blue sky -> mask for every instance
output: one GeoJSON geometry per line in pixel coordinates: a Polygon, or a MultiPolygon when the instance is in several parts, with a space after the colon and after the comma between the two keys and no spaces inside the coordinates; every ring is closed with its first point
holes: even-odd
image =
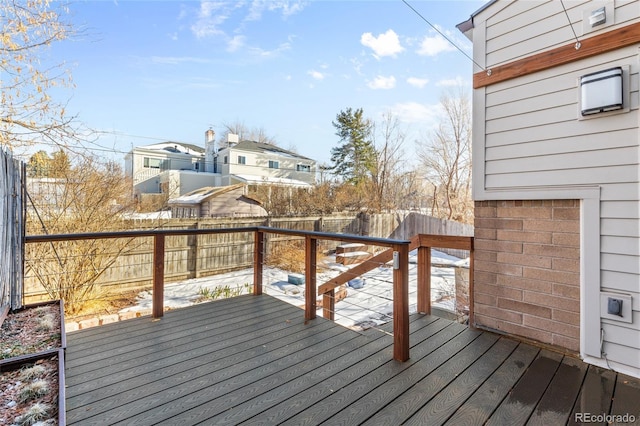
{"type": "MultiPolygon", "coordinates": [[[[339,143],[332,122],[340,111],[349,107],[363,108],[366,116],[378,121],[386,111],[395,114],[407,128],[409,142],[423,135],[434,125],[439,97],[453,84],[462,84],[471,93],[472,62],[446,41],[400,0],[388,1],[294,1],[272,0],[199,2],[195,1],[127,1],[75,2],[70,3],[71,22],[85,33],[80,37],[60,43],[51,50],[52,59],[65,61],[72,71],[75,89],[57,95],[71,97],[66,109],[90,127],[105,132],[97,143],[115,152],[98,151],[102,155],[120,160],[131,147],[169,140],[204,145],[204,132],[211,126],[219,136],[223,131],[223,123],[243,122],[247,127],[262,128],[281,145],[322,162],[328,162],[331,148],[339,143]]],[[[409,1],[410,4],[471,56],[471,43],[454,27],[482,6],[483,1],[409,1]]]]}

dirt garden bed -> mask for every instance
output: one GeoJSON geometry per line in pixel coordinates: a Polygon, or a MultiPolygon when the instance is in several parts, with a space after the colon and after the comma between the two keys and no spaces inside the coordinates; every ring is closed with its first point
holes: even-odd
{"type": "Polygon", "coordinates": [[[0,425],[29,425],[33,424],[64,425],[64,349],[66,345],[63,306],[61,302],[55,301],[26,306],[13,312],[0,312],[0,413],[0,425]]]}

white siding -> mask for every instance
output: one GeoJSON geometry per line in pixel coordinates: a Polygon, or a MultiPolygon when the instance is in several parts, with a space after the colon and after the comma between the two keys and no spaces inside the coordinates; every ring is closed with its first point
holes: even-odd
{"type": "MultiPolygon", "coordinates": [[[[640,191],[639,52],[640,46],[636,45],[478,89],[474,93],[474,193],[477,199],[501,199],[527,191],[564,190],[563,196],[569,199],[573,190],[587,186],[599,186],[600,288],[604,291],[622,292],[633,295],[633,322],[629,324],[602,319],[605,352],[608,361],[628,372],[640,374],[640,191]],[[589,118],[581,117],[579,111],[579,76],[615,66],[622,66],[626,73],[625,110],[589,118]]],[[[496,2],[474,18],[474,55],[477,62],[489,68],[574,42],[574,37],[561,3],[557,1],[496,2]]],[[[615,23],[588,35],[602,33],[640,20],[640,3],[636,1],[615,1],[615,23]]],[[[583,35],[582,21],[585,10],[594,10],[602,2],[564,1],[569,17],[579,37],[583,35]]]]}
{"type": "Polygon", "coordinates": [[[638,2],[634,0],[612,2],[615,6],[615,25],[601,27],[593,31],[589,29],[586,35],[583,26],[583,15],[585,11],[590,11],[610,2],[605,1],[593,2],[577,0],[563,2],[566,9],[566,14],[562,2],[555,0],[531,1],[499,2],[487,10],[485,18],[481,13],[480,17],[486,19],[486,66],[492,67],[571,43],[575,42],[574,30],[577,37],[596,35],[610,30],[616,26],[624,25],[638,18],[638,2]]]}

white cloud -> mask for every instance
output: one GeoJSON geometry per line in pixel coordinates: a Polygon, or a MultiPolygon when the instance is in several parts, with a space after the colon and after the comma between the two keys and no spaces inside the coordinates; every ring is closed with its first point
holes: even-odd
{"type": "Polygon", "coordinates": [[[191,27],[191,29],[196,38],[202,38],[226,34],[220,27],[225,23],[232,13],[233,7],[228,5],[223,2],[213,2],[203,1],[200,5],[196,22],[191,27]]]}
{"type": "Polygon", "coordinates": [[[414,77],[410,77],[407,79],[407,83],[413,86],[421,89],[425,87],[428,84],[429,80],[427,79],[414,77]]]}
{"type": "Polygon", "coordinates": [[[265,58],[275,57],[276,56],[283,52],[291,49],[291,43],[286,42],[281,44],[276,48],[272,50],[267,50],[257,47],[253,47],[249,48],[249,53],[255,56],[265,58]]]}
{"type": "Polygon", "coordinates": [[[443,37],[439,34],[431,36],[427,36],[421,41],[420,46],[417,52],[419,55],[426,56],[436,56],[441,53],[456,50],[456,48],[443,37]]]}
{"type": "Polygon", "coordinates": [[[245,40],[246,40],[245,36],[240,35],[236,35],[228,42],[227,49],[230,52],[234,52],[236,51],[245,45],[245,40]]]}
{"type": "Polygon", "coordinates": [[[302,11],[308,2],[300,0],[253,0],[250,5],[248,15],[246,16],[245,21],[257,21],[261,19],[263,14],[265,11],[274,12],[281,12],[282,17],[286,19],[286,18],[302,11]]]}
{"type": "Polygon", "coordinates": [[[319,71],[311,70],[306,73],[316,80],[323,80],[325,77],[325,75],[319,71]]]}
{"type": "Polygon", "coordinates": [[[445,79],[441,80],[436,83],[436,86],[441,87],[459,87],[464,86],[467,84],[465,80],[461,77],[459,76],[454,79],[445,79]]]}
{"type": "Polygon", "coordinates": [[[369,88],[374,89],[390,89],[394,88],[396,84],[396,80],[394,76],[384,77],[386,76],[378,76],[372,81],[367,84],[369,88]]]}
{"type": "Polygon", "coordinates": [[[364,33],[361,37],[361,43],[365,46],[371,48],[374,52],[374,56],[378,58],[386,56],[396,57],[396,55],[404,50],[400,43],[398,35],[393,30],[389,29],[386,33],[381,34],[376,37],[371,33],[364,33]]]}
{"type": "Polygon", "coordinates": [[[357,74],[362,76],[363,75],[362,70],[363,64],[357,59],[359,58],[351,58],[350,61],[354,69],[357,74]]]}
{"type": "Polygon", "coordinates": [[[427,105],[414,102],[407,102],[405,103],[399,103],[391,107],[391,112],[401,120],[406,123],[414,123],[423,125],[427,127],[431,127],[437,123],[440,112],[440,105],[427,105]]]}

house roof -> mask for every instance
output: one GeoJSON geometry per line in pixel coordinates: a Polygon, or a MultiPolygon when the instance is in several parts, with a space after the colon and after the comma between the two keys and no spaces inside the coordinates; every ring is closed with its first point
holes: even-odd
{"type": "Polygon", "coordinates": [[[461,32],[469,37],[470,36],[466,33],[470,30],[474,28],[474,18],[483,11],[489,7],[493,4],[497,2],[497,0],[491,0],[486,2],[483,6],[473,13],[472,14],[469,19],[456,25],[456,26],[461,32]]]}
{"type": "Polygon", "coordinates": [[[165,141],[167,142],[163,142],[134,148],[135,149],[139,149],[155,151],[165,151],[175,153],[183,153],[191,155],[197,155],[205,153],[205,149],[199,146],[191,144],[179,142],[165,141]]]}
{"type": "Polygon", "coordinates": [[[236,144],[231,147],[233,149],[256,152],[264,153],[268,153],[270,152],[281,156],[285,156],[312,161],[316,161],[309,158],[285,149],[279,147],[275,145],[253,141],[248,140],[244,140],[236,144]]]}
{"type": "Polygon", "coordinates": [[[244,187],[244,184],[238,184],[234,185],[221,187],[203,187],[190,192],[178,197],[169,200],[168,204],[199,204],[209,198],[215,197],[244,187]]]}
{"type": "Polygon", "coordinates": [[[248,184],[265,184],[269,183],[283,185],[287,185],[301,187],[308,187],[312,185],[306,182],[299,180],[286,178],[265,176],[258,175],[240,174],[233,174],[234,177],[248,184]]]}

